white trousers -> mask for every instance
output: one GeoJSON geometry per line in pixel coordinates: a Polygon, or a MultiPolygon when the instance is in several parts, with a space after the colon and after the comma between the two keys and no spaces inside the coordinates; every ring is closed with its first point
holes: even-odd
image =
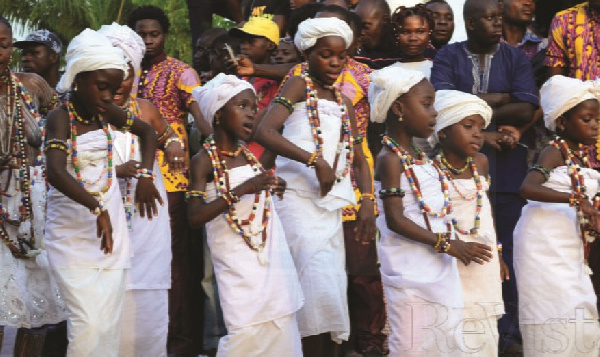
{"type": "Polygon", "coordinates": [[[156,290],[134,289],[125,291],[125,295],[122,316],[122,330],[120,352],[120,357],[133,357],[142,356],[163,357],[167,356],[168,308],[168,290],[156,290]]]}
{"type": "Polygon", "coordinates": [[[228,334],[220,339],[218,348],[217,357],[302,357],[302,351],[301,340],[295,313],[275,320],[238,329],[228,331],[228,334]]]}
{"type": "Polygon", "coordinates": [[[60,269],[54,270],[58,285],[68,309],[68,342],[67,357],[118,357],[121,334],[121,316],[125,287],[125,270],[121,269],[109,270],[91,269],[60,269]]]}
{"type": "Polygon", "coordinates": [[[600,331],[600,327],[597,320],[590,318],[591,319],[571,320],[557,320],[542,324],[519,324],[523,339],[524,357],[535,357],[547,356],[558,357],[568,357],[599,356],[600,331]]]}

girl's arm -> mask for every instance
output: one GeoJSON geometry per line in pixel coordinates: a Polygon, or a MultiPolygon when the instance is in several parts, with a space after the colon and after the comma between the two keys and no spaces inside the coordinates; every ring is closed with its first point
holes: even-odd
{"type": "MultiPolygon", "coordinates": [[[[154,129],[147,123],[137,118],[134,118],[130,128],[130,132],[138,136],[140,140],[140,145],[142,157],[140,168],[152,171],[154,162],[157,142],[157,135],[154,129]]],[[[150,221],[153,216],[158,215],[158,211],[155,201],[156,199],[162,205],[163,201],[153,182],[152,177],[139,177],[135,197],[136,202],[139,206],[138,208],[141,217],[147,216],[150,221]]],[[[119,107],[111,103],[104,106],[105,111],[103,115],[107,122],[119,128],[121,128],[127,125],[126,113],[119,107]]]]}
{"type": "MultiPolygon", "coordinates": [[[[100,207],[98,200],[83,188],[66,170],[68,152],[54,148],[46,151],[47,178],[50,184],[65,195],[67,197],[93,211],[100,207]]],[[[70,127],[67,112],[60,108],[49,113],[46,124],[46,140],[51,141],[54,139],[65,144],[70,135],[70,127]]],[[[112,253],[113,246],[112,231],[112,227],[108,213],[106,209],[102,209],[97,219],[97,235],[101,240],[101,245],[100,249],[106,254],[112,253]]]]}
{"type": "MultiPolygon", "coordinates": [[[[376,237],[375,214],[375,205],[374,198],[363,197],[362,194],[373,195],[373,183],[370,169],[360,144],[353,146],[354,150],[354,157],[353,166],[354,178],[358,188],[361,193],[361,205],[356,217],[358,225],[355,229],[360,240],[361,239],[363,244],[369,244],[376,237]]],[[[351,100],[344,95],[344,99],[351,123],[352,133],[356,135],[358,132],[356,121],[355,114],[351,100]]]]}
{"type": "MultiPolygon", "coordinates": [[[[270,106],[265,116],[259,125],[254,136],[255,140],[276,155],[280,155],[293,160],[303,163],[308,163],[314,153],[302,149],[281,135],[280,130],[290,114],[287,108],[283,105],[279,103],[275,103],[270,106]]],[[[335,172],[323,158],[319,156],[314,162],[315,171],[321,187],[321,195],[324,196],[331,190],[335,181],[335,172]]],[[[280,96],[287,98],[292,104],[302,101],[305,95],[305,80],[298,76],[290,78],[285,84],[280,92],[280,96]]]]}
{"type": "MultiPolygon", "coordinates": [[[[394,232],[407,238],[427,245],[433,248],[437,241],[437,235],[423,228],[405,216],[402,199],[400,196],[393,196],[383,199],[383,207],[385,214],[387,227],[394,232]]],[[[450,247],[446,253],[460,260],[467,266],[472,260],[481,265],[492,259],[491,248],[483,244],[471,242],[466,242],[456,239],[450,241],[450,247]]],[[[401,175],[404,170],[398,158],[395,153],[391,153],[388,149],[383,148],[377,163],[377,177],[381,178],[381,185],[383,189],[399,188],[401,175]]]]}
{"type": "MultiPolygon", "coordinates": [[[[188,221],[190,226],[195,229],[212,220],[225,211],[229,207],[227,202],[224,198],[220,197],[208,202],[198,197],[190,197],[187,202],[188,214],[188,221]]],[[[209,155],[203,150],[192,158],[190,170],[189,194],[195,191],[206,192],[206,178],[212,176],[212,165],[209,155]]],[[[233,193],[240,198],[246,194],[253,194],[268,189],[276,185],[276,179],[269,170],[249,179],[232,189],[233,193]]]]}
{"type": "Polygon", "coordinates": [[[157,142],[157,147],[164,152],[165,158],[165,164],[169,164],[169,170],[173,172],[180,172],[185,169],[185,160],[184,160],[186,153],[182,143],[175,131],[168,125],[167,121],[163,118],[158,109],[150,102],[144,99],[137,98],[142,114],[141,118],[152,126],[160,139],[157,142]],[[166,140],[169,140],[169,144],[165,147],[166,140]]]}

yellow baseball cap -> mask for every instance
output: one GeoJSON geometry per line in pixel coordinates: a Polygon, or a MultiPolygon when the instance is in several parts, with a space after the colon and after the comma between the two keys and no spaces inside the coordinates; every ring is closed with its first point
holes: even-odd
{"type": "Polygon", "coordinates": [[[248,35],[258,37],[264,37],[268,39],[277,45],[278,45],[279,41],[279,28],[277,24],[272,20],[266,17],[260,16],[252,16],[244,25],[242,28],[234,28],[230,30],[229,34],[233,37],[244,37],[248,35]]]}

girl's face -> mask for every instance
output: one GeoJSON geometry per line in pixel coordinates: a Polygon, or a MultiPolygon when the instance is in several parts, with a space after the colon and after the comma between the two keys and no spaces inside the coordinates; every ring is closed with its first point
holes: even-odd
{"type": "Polygon", "coordinates": [[[79,106],[85,113],[91,116],[103,113],[107,105],[112,104],[114,96],[121,86],[123,79],[123,71],[118,69],[102,69],[88,72],[83,72],[77,75],[75,79],[75,83],[78,90],[73,92],[74,97],[77,99],[79,106]]]}
{"type": "Polygon", "coordinates": [[[422,57],[429,44],[430,29],[427,21],[420,16],[410,16],[405,19],[401,27],[399,26],[396,27],[396,37],[399,48],[404,57],[408,59],[412,59],[422,57]]]}
{"type": "Polygon", "coordinates": [[[5,23],[0,23],[0,74],[3,73],[9,67],[13,50],[12,39],[12,33],[9,27],[4,24],[5,23]]]}
{"type": "Polygon", "coordinates": [[[129,65],[128,77],[122,81],[121,86],[114,95],[113,100],[115,104],[119,106],[123,106],[130,96],[133,85],[134,78],[134,74],[133,67],[129,65]]]}
{"type": "Polygon", "coordinates": [[[332,85],[337,79],[345,66],[347,59],[347,53],[345,42],[342,37],[336,36],[326,36],[317,40],[315,46],[306,51],[306,57],[308,60],[310,74],[325,84],[332,85]]]}
{"type": "Polygon", "coordinates": [[[481,148],[484,142],[483,131],[485,127],[485,121],[480,115],[476,114],[476,115],[467,116],[459,122],[444,129],[438,133],[442,147],[445,152],[451,152],[461,157],[474,156],[481,148]]]}
{"type": "Polygon", "coordinates": [[[253,132],[255,116],[257,112],[257,103],[255,93],[250,89],[246,89],[230,99],[217,113],[220,122],[219,127],[230,135],[245,141],[249,140],[251,137],[253,132]]]}
{"type": "Polygon", "coordinates": [[[278,48],[272,53],[271,58],[271,63],[275,64],[294,63],[299,62],[299,57],[295,47],[291,42],[280,40],[278,48]]]}
{"type": "Polygon", "coordinates": [[[564,136],[576,143],[581,143],[585,145],[592,145],[596,143],[598,136],[598,121],[599,105],[598,100],[590,99],[579,104],[573,108],[567,113],[559,118],[558,127],[564,127],[564,136]]]}
{"type": "Polygon", "coordinates": [[[411,88],[408,92],[400,97],[399,102],[399,106],[394,105],[393,108],[396,115],[401,116],[408,134],[414,137],[427,138],[433,133],[436,122],[437,112],[434,107],[435,93],[434,88],[428,80],[424,79],[416,85],[411,88]]]}

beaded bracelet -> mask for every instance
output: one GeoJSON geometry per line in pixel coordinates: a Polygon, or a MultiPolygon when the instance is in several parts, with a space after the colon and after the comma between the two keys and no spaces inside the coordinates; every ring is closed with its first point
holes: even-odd
{"type": "Polygon", "coordinates": [[[576,193],[572,193],[569,199],[569,206],[572,207],[578,207],[580,204],[581,200],[586,199],[588,198],[586,194],[576,193]]]}
{"type": "Polygon", "coordinates": [[[187,201],[192,198],[199,198],[204,201],[205,199],[206,201],[207,196],[206,192],[197,190],[189,190],[191,191],[187,191],[185,195],[185,200],[187,201]]]}
{"type": "Polygon", "coordinates": [[[127,132],[131,130],[131,126],[133,125],[134,118],[133,113],[129,110],[127,110],[126,113],[127,113],[126,122],[124,126],[119,129],[123,132],[127,132]]]}
{"type": "Polygon", "coordinates": [[[166,138],[171,129],[171,127],[169,123],[167,121],[167,125],[165,131],[158,137],[157,142],[159,142],[166,138]]]}
{"type": "Polygon", "coordinates": [[[150,174],[138,173],[136,176],[136,178],[140,179],[141,178],[148,178],[153,179],[155,178],[154,174],[150,174]]]}
{"type": "Polygon", "coordinates": [[[450,244],[447,238],[448,234],[449,233],[435,233],[437,236],[437,240],[433,247],[438,253],[446,253],[450,248],[450,244]]]}
{"type": "Polygon", "coordinates": [[[363,193],[360,198],[358,202],[359,204],[362,203],[365,198],[371,200],[373,202],[377,201],[376,200],[376,198],[374,194],[368,193],[363,193]]]}
{"type": "Polygon", "coordinates": [[[359,135],[359,136],[356,137],[353,142],[354,145],[358,145],[362,143],[364,138],[364,137],[359,135]]]}
{"type": "Polygon", "coordinates": [[[182,140],[177,136],[170,136],[166,141],[164,145],[165,150],[171,142],[179,142],[182,150],[184,149],[184,144],[182,140]]]}
{"type": "Polygon", "coordinates": [[[391,188],[389,189],[381,189],[379,192],[379,197],[382,199],[395,196],[403,197],[405,196],[405,192],[403,189],[399,188],[391,188]]]}
{"type": "Polygon", "coordinates": [[[315,151],[311,156],[307,162],[306,165],[308,167],[313,167],[316,161],[317,155],[318,157],[318,151],[315,151]]]}
{"type": "Polygon", "coordinates": [[[69,154],[68,146],[66,140],[62,140],[54,138],[51,139],[46,141],[44,145],[44,150],[45,154],[49,149],[58,149],[63,151],[68,154],[69,154]]]}
{"type": "Polygon", "coordinates": [[[548,181],[550,177],[550,172],[546,168],[541,165],[537,164],[533,164],[530,168],[529,171],[537,171],[541,173],[544,177],[545,181],[548,181]]]}
{"type": "Polygon", "coordinates": [[[107,211],[107,210],[104,206],[102,202],[103,201],[100,201],[98,206],[94,208],[91,212],[94,216],[99,217],[102,213],[103,212],[107,211]]]}
{"type": "Polygon", "coordinates": [[[272,103],[278,103],[282,105],[288,110],[290,114],[293,113],[294,109],[294,105],[293,104],[290,100],[285,97],[280,96],[276,96],[272,101],[272,103]]]}

